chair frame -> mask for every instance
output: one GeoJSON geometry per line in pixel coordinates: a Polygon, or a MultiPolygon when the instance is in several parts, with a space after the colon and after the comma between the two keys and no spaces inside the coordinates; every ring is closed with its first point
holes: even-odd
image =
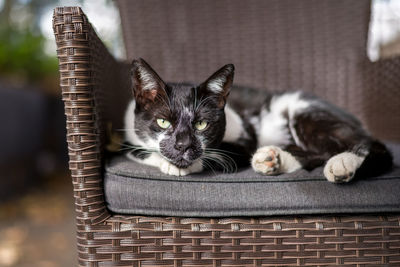
{"type": "Polygon", "coordinates": [[[68,149],[70,160],[69,165],[73,186],[76,215],[78,258],[79,266],[339,266],[400,266],[400,214],[339,215],[315,216],[286,216],[247,218],[191,218],[169,217],[129,216],[113,214],[107,210],[104,198],[102,176],[108,117],[101,111],[117,103],[103,83],[112,84],[115,89],[112,93],[125,95],[129,90],[126,64],[115,61],[99,38],[85,15],[79,7],[55,8],[53,20],[53,27],[56,38],[60,72],[60,84],[65,107],[68,149]],[[104,73],[110,77],[103,78],[104,73]]]}

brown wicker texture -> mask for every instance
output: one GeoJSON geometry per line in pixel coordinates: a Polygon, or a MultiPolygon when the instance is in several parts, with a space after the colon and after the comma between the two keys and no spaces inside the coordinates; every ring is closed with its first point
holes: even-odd
{"type": "MultiPolygon", "coordinates": [[[[68,145],[76,211],[77,235],[79,266],[280,266],[400,266],[400,215],[345,216],[341,215],[321,217],[313,216],[250,218],[199,219],[193,218],[166,218],[135,216],[122,216],[110,214],[105,205],[102,184],[102,167],[105,136],[108,122],[112,122],[114,128],[120,128],[124,106],[130,94],[127,66],[114,60],[100,40],[80,8],[76,7],[55,8],[53,21],[59,61],[62,95],[65,105],[68,145]]],[[[379,66],[373,68],[385,77],[379,66]]],[[[385,86],[390,87],[390,81],[385,86]]]]}

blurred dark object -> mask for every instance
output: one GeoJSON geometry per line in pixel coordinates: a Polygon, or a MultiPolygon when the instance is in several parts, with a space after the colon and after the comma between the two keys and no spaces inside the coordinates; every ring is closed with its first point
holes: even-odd
{"type": "Polygon", "coordinates": [[[43,135],[45,128],[46,113],[45,106],[46,100],[44,96],[36,91],[25,89],[17,90],[8,85],[0,84],[0,109],[2,128],[0,132],[0,171],[1,175],[0,184],[0,198],[5,198],[17,193],[36,182],[38,174],[36,166],[36,158],[43,145],[43,135]]]}
{"type": "MultiPolygon", "coordinates": [[[[125,106],[131,95],[129,73],[129,64],[117,62],[108,52],[81,9],[76,6],[55,9],[53,25],[57,43],[61,79],[60,83],[67,117],[67,138],[70,160],[70,167],[75,199],[79,265],[158,266],[195,266],[328,265],[354,266],[385,265],[399,261],[396,244],[399,238],[392,238],[399,230],[399,214],[381,214],[360,215],[336,214],[329,216],[289,216],[254,218],[203,218],[151,217],[110,213],[106,207],[103,189],[103,176],[107,127],[112,124],[113,129],[121,129],[125,106]]],[[[387,122],[384,128],[370,128],[380,137],[400,140],[398,125],[399,115],[400,59],[396,58],[372,64],[366,59],[366,43],[371,1],[323,0],[291,1],[287,0],[175,1],[137,1],[119,0],[120,9],[128,58],[144,57],[164,77],[178,81],[184,80],[201,81],[217,66],[233,62],[237,67],[236,83],[263,89],[286,90],[292,88],[304,88],[354,112],[371,126],[370,118],[387,122]],[[381,116],[370,117],[371,111],[381,116]]]]}
{"type": "Polygon", "coordinates": [[[0,200],[11,197],[16,196],[33,185],[39,186],[42,178],[61,168],[65,170],[66,162],[65,143],[63,136],[65,132],[62,103],[58,97],[58,86],[57,61],[56,57],[45,53],[45,38],[41,32],[38,18],[44,7],[49,4],[51,0],[34,0],[24,1],[4,0],[0,13],[0,105],[2,129],[0,133],[0,200]]]}
{"type": "Polygon", "coordinates": [[[1,175],[0,184],[0,200],[17,195],[33,185],[37,185],[41,178],[57,169],[64,168],[66,161],[65,144],[64,140],[65,132],[63,120],[63,113],[62,102],[57,98],[48,96],[36,88],[27,86],[16,86],[0,80],[0,114],[2,126],[0,133],[0,171],[1,175]]]}

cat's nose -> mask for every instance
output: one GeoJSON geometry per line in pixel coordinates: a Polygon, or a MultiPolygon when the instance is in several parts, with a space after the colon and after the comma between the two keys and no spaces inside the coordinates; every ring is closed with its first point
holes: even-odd
{"type": "Polygon", "coordinates": [[[191,143],[191,139],[190,139],[189,135],[183,135],[178,138],[177,139],[175,145],[175,149],[180,150],[178,151],[184,152],[190,147],[191,143]]]}

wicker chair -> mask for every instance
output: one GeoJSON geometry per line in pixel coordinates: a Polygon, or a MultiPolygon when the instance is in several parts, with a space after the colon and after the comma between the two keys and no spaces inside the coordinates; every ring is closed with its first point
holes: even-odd
{"type": "MultiPolygon", "coordinates": [[[[113,214],[106,208],[103,190],[103,173],[107,135],[111,122],[113,130],[121,128],[125,105],[131,96],[128,64],[116,61],[110,54],[79,7],[55,8],[53,24],[58,50],[60,81],[65,108],[68,146],[75,201],[79,266],[338,266],[400,266],[400,214],[349,214],[221,218],[199,218],[132,216],[113,214]]],[[[149,61],[161,75],[175,81],[188,80],[198,82],[218,67],[229,62],[234,63],[237,68],[235,83],[258,88],[271,88],[278,90],[293,88],[307,89],[357,114],[377,137],[400,141],[400,113],[399,109],[400,81],[400,57],[372,63],[366,59],[366,45],[370,6],[370,1],[325,1],[315,0],[293,1],[243,1],[239,0],[201,1],[134,1],[122,0],[117,2],[120,8],[128,59],[142,57],[149,61]]]]}

